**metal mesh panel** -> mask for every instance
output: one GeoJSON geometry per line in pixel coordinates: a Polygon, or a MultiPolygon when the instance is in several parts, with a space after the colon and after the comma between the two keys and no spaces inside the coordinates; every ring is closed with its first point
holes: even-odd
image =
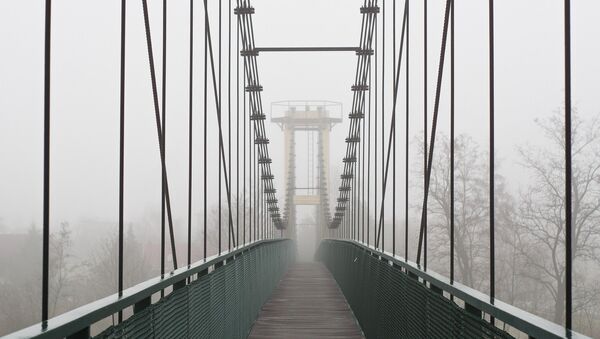
{"type": "Polygon", "coordinates": [[[153,319],[155,336],[159,338],[180,338],[185,337],[187,333],[188,300],[189,289],[185,288],[182,289],[170,294],[156,303],[153,312],[153,319]]]}
{"type": "Polygon", "coordinates": [[[201,277],[201,278],[189,286],[190,291],[189,298],[189,303],[196,306],[196,311],[191,313],[190,315],[189,335],[193,338],[207,338],[210,336],[210,332],[207,326],[211,311],[210,306],[210,298],[211,292],[209,275],[201,277]]]}
{"type": "Polygon", "coordinates": [[[449,299],[427,287],[416,279],[403,272],[398,268],[370,254],[370,252],[350,243],[332,240],[326,240],[321,243],[317,255],[333,274],[367,337],[372,338],[512,338],[509,334],[493,326],[488,322],[469,313],[449,299]]]}
{"type": "Polygon", "coordinates": [[[290,240],[265,243],[244,252],[226,264],[182,287],[119,324],[110,327],[95,338],[246,338],[262,304],[266,301],[285,272],[295,253],[290,240]]]}

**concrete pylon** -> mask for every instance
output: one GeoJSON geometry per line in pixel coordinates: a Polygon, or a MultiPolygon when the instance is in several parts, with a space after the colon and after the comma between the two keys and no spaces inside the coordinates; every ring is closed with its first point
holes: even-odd
{"type": "Polygon", "coordinates": [[[280,108],[284,108],[283,116],[271,117],[271,121],[279,125],[284,135],[284,180],[286,187],[286,194],[284,219],[287,223],[285,232],[287,237],[295,239],[297,230],[296,207],[300,205],[311,205],[316,207],[316,240],[319,241],[327,235],[328,211],[328,192],[330,180],[329,161],[329,148],[330,132],[333,126],[341,122],[341,104],[329,101],[285,101],[271,104],[280,108]],[[299,194],[296,186],[296,155],[295,132],[309,132],[314,130],[318,135],[318,159],[317,164],[318,186],[307,189],[307,194],[299,194]],[[339,117],[331,116],[331,109],[339,109],[339,117]]]}
{"type": "Polygon", "coordinates": [[[296,209],[293,203],[294,198],[293,194],[295,181],[295,136],[293,128],[287,125],[283,127],[284,135],[284,182],[286,186],[286,191],[284,217],[287,224],[285,229],[286,237],[292,239],[296,239],[296,209]]]}

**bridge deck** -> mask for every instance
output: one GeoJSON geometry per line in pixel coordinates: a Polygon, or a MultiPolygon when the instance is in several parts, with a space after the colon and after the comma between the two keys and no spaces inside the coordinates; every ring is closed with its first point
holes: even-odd
{"type": "Polygon", "coordinates": [[[297,263],[287,272],[269,300],[262,308],[258,318],[251,331],[249,338],[255,339],[264,338],[364,338],[363,334],[351,310],[337,284],[327,268],[320,263],[297,263]]]}

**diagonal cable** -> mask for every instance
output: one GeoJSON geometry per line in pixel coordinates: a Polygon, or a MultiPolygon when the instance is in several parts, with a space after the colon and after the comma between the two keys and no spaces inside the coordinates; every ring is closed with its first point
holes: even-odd
{"type": "MultiPolygon", "coordinates": [[[[214,93],[216,109],[218,119],[219,136],[220,146],[219,148],[223,166],[227,196],[229,219],[229,231],[233,234],[233,221],[231,209],[231,203],[230,184],[228,179],[227,164],[225,157],[221,119],[221,99],[217,90],[217,86],[215,70],[214,59],[210,29],[210,25],[207,4],[207,0],[204,0],[205,18],[207,25],[207,33],[210,60],[214,93]]],[[[232,243],[235,248],[238,239],[232,238],[232,243]]]]}
{"type": "Polygon", "coordinates": [[[420,260],[422,247],[424,230],[426,222],[426,212],[425,207],[427,206],[429,191],[430,180],[432,171],[432,166],[433,154],[435,142],[440,98],[441,88],[441,84],[443,76],[445,54],[447,38],[450,7],[452,0],[446,0],[444,21],[440,57],[438,69],[438,73],[433,117],[428,158],[427,166],[428,164],[425,182],[425,192],[423,202],[421,221],[419,236],[417,256],[417,264],[420,264],[420,260]]]}
{"type": "Polygon", "coordinates": [[[164,197],[166,205],[172,253],[174,269],[177,269],[177,263],[175,243],[171,208],[170,197],[165,157],[164,146],[161,141],[163,137],[164,132],[161,127],[161,116],[158,98],[154,60],[148,11],[147,0],[142,0],[145,29],[148,54],[152,85],[153,99],[159,144],[159,148],[161,163],[162,175],[164,179],[164,197]]]}
{"type": "Polygon", "coordinates": [[[393,134],[395,131],[396,107],[400,76],[400,72],[401,68],[405,34],[406,23],[408,11],[408,1],[406,1],[405,5],[401,36],[400,48],[398,58],[398,66],[396,70],[394,85],[394,92],[392,112],[388,145],[388,149],[386,157],[385,174],[383,179],[382,192],[382,201],[380,212],[380,216],[376,239],[376,247],[378,247],[381,235],[383,220],[384,206],[386,194],[386,190],[388,175],[391,150],[392,149],[391,145],[393,138],[393,134]]]}

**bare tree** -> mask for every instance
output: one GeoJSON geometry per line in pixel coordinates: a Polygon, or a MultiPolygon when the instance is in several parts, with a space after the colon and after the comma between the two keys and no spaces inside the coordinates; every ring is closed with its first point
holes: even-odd
{"type": "Polygon", "coordinates": [[[58,232],[51,234],[51,239],[50,243],[51,247],[50,259],[50,291],[49,295],[50,299],[49,304],[51,305],[49,311],[51,316],[57,315],[58,310],[57,306],[60,300],[64,300],[64,296],[67,285],[71,283],[71,278],[73,275],[75,268],[72,263],[72,256],[70,251],[72,246],[71,231],[68,222],[61,222],[61,226],[58,232]]]}
{"type": "MultiPolygon", "coordinates": [[[[42,253],[41,248],[42,236],[40,231],[33,223],[27,234],[5,234],[6,239],[12,242],[12,250],[2,259],[0,274],[0,334],[8,333],[38,322],[41,317],[41,299],[42,253]]],[[[68,222],[62,222],[59,230],[50,234],[49,281],[49,310],[51,317],[68,309],[72,304],[72,298],[68,298],[66,291],[71,289],[74,266],[71,259],[71,234],[68,222]]]]}
{"type": "MultiPolygon", "coordinates": [[[[90,300],[95,300],[117,292],[118,278],[118,234],[112,234],[102,242],[97,249],[89,265],[88,286],[94,286],[94,289],[89,289],[92,294],[85,297],[90,300]]],[[[137,239],[130,224],[124,240],[124,270],[123,272],[124,288],[127,288],[146,280],[151,271],[151,266],[146,258],[142,244],[137,239]]]]}
{"type": "MultiPolygon", "coordinates": [[[[565,298],[565,188],[565,145],[563,116],[564,110],[558,109],[550,118],[535,121],[551,144],[546,147],[529,146],[519,148],[522,166],[531,173],[531,183],[521,195],[519,210],[520,243],[518,247],[525,259],[528,269],[524,272],[528,277],[544,287],[553,300],[552,319],[557,323],[563,323],[565,298]]],[[[577,269],[580,265],[600,262],[600,228],[598,224],[600,220],[600,131],[597,118],[583,121],[574,109],[572,125],[573,136],[572,140],[573,162],[572,192],[573,206],[572,212],[573,232],[572,253],[575,264],[574,312],[584,311],[599,294],[598,287],[585,280],[591,276],[577,269]]]]}
{"type": "MultiPolygon", "coordinates": [[[[455,259],[457,280],[475,288],[482,289],[489,283],[486,279],[489,265],[489,169],[487,153],[480,150],[478,143],[469,136],[462,134],[455,138],[454,149],[454,191],[455,259]]],[[[435,153],[430,188],[430,198],[428,206],[428,223],[431,228],[429,236],[433,253],[432,259],[438,261],[443,266],[435,268],[442,272],[448,272],[450,249],[451,197],[450,144],[448,136],[440,134],[438,138],[438,147],[435,153]]],[[[506,191],[504,178],[496,173],[495,181],[496,223],[503,225],[510,222],[514,213],[513,199],[506,191]]]]}
{"type": "MultiPolygon", "coordinates": [[[[232,244],[241,245],[244,240],[244,233],[246,242],[251,239],[255,240],[259,233],[256,223],[261,220],[261,216],[266,220],[270,217],[268,212],[264,211],[264,216],[262,209],[256,204],[255,197],[253,192],[246,192],[246,201],[244,202],[241,193],[239,201],[239,213],[236,204],[237,199],[233,194],[231,198],[232,204],[232,210],[231,214],[233,223],[232,244]],[[239,239],[235,239],[238,234],[239,227],[239,239]],[[245,223],[245,233],[244,230],[244,221],[245,223]],[[249,228],[252,224],[252,229],[249,228]],[[250,201],[250,194],[252,197],[250,201]],[[256,207],[259,207],[257,211],[256,207]]],[[[219,241],[218,235],[219,229],[219,210],[217,204],[209,207],[207,219],[207,237],[208,255],[213,255],[217,253],[219,241]]],[[[221,250],[224,251],[228,249],[229,245],[229,233],[230,231],[228,206],[225,200],[221,207],[221,250]]],[[[203,236],[202,225],[202,221],[200,216],[198,231],[195,236],[201,240],[203,236]]]]}

